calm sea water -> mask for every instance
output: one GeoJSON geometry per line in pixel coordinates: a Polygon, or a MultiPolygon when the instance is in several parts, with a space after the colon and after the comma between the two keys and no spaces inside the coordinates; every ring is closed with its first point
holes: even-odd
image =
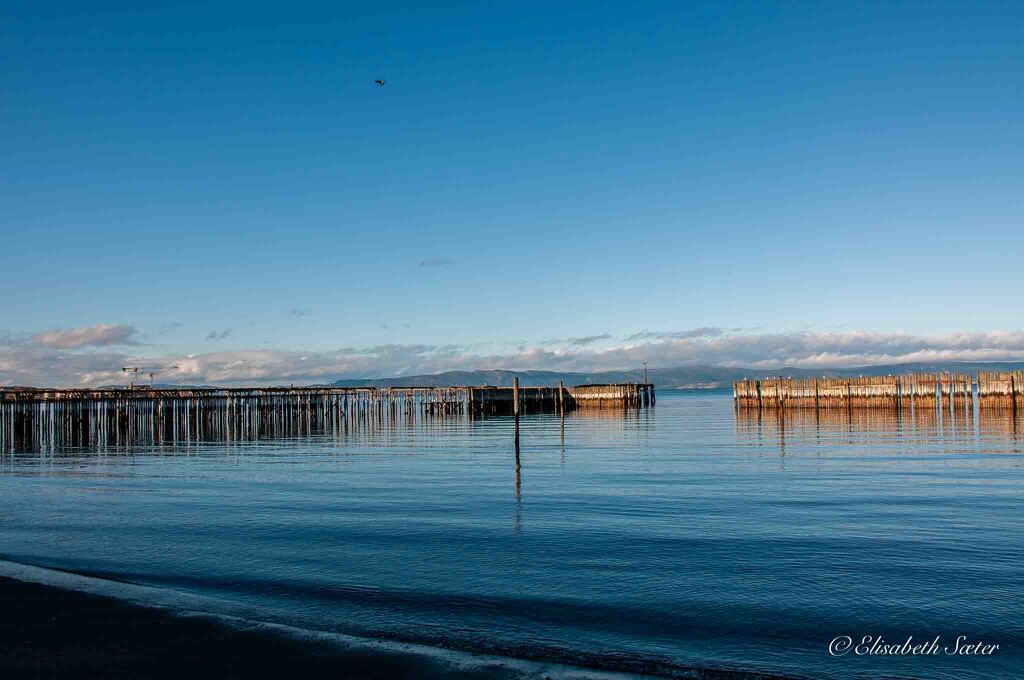
{"type": "Polygon", "coordinates": [[[574,414],[522,418],[518,463],[511,419],[426,418],[392,428],[244,443],[181,443],[171,446],[6,454],[0,457],[0,558],[218,597],[266,609],[269,616],[305,627],[624,670],[679,674],[698,668],[842,678],[885,675],[948,678],[1021,677],[1024,666],[1024,416],[1003,413],[941,418],[927,412],[899,419],[885,413],[792,414],[784,420],[735,414],[728,393],[660,393],[655,409],[574,414]],[[829,642],[841,635],[859,641],[870,634],[894,643],[935,639],[952,650],[958,637],[1001,646],[992,656],[926,656],[830,655],[829,642]]]}

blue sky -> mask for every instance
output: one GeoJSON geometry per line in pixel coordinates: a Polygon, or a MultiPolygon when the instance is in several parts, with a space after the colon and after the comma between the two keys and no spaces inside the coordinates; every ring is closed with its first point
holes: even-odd
{"type": "MultiPolygon", "coordinates": [[[[74,347],[153,359],[232,352],[333,353],[377,347],[460,347],[465,361],[495,361],[539,347],[574,350],[567,338],[606,335],[587,350],[621,349],[632,334],[711,327],[742,336],[869,333],[929,338],[1020,329],[1024,197],[1024,50],[1021,3],[538,3],[421,5],[321,3],[278,4],[10,3],[0,13],[2,179],[0,337],[19,370],[44,331],[130,326],[115,342],[74,347]]],[[[416,362],[361,364],[355,371],[398,371],[416,362]]],[[[50,367],[38,379],[72,379],[50,367]]]]}

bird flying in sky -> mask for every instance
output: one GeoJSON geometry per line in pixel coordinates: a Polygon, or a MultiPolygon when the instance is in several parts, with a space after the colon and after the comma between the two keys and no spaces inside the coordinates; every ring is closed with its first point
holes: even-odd
{"type": "Polygon", "coordinates": [[[385,85],[385,81],[383,79],[380,79],[373,81],[377,84],[382,87],[385,85]]]}

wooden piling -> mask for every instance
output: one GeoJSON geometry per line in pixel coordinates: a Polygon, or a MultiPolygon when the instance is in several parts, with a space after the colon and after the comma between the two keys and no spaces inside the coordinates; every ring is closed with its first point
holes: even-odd
{"type": "Polygon", "coordinates": [[[1016,371],[1014,372],[979,372],[978,377],[978,402],[979,408],[992,409],[1009,409],[1024,408],[1024,371],[1016,371]]]}
{"type": "Polygon", "coordinates": [[[554,411],[564,416],[566,411],[584,408],[638,408],[655,403],[653,386],[623,385],[587,385],[572,387],[521,387],[516,376],[512,388],[470,387],[432,388],[327,388],[140,389],[58,390],[0,387],[0,450],[42,450],[52,446],[106,444],[121,446],[138,442],[157,443],[210,440],[240,441],[280,436],[304,435],[327,430],[346,432],[361,425],[384,425],[419,413],[440,418],[465,412],[472,417],[554,411]]]}
{"type": "Polygon", "coordinates": [[[518,376],[513,377],[513,411],[514,415],[518,416],[520,412],[520,405],[519,382],[518,376]]]}
{"type": "MultiPolygon", "coordinates": [[[[961,411],[973,406],[973,381],[970,375],[945,372],[941,374],[915,374],[899,376],[879,376],[848,378],[820,378],[808,379],[768,378],[733,382],[734,405],[736,409],[812,409],[816,410],[876,408],[921,410],[940,408],[961,411]]],[[[980,373],[978,379],[979,403],[988,408],[1024,408],[1024,370],[1012,373],[980,373]]]]}

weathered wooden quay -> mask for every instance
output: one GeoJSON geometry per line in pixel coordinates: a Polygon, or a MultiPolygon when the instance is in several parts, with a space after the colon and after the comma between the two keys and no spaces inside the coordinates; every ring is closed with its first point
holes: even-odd
{"type": "Polygon", "coordinates": [[[442,417],[462,414],[477,417],[539,413],[557,413],[590,408],[642,408],[655,404],[653,384],[589,385],[570,387],[519,387],[517,378],[513,387],[430,387],[356,388],[315,387],[208,389],[58,389],[0,388],[0,450],[46,448],[95,444],[119,445],[133,442],[224,441],[296,436],[322,431],[345,431],[363,426],[393,426],[422,417],[442,417]]]}
{"type": "Polygon", "coordinates": [[[538,412],[555,412],[592,407],[646,407],[654,404],[655,398],[653,384],[596,384],[571,387],[520,387],[517,382],[511,387],[468,387],[468,403],[471,412],[477,415],[495,415],[538,412]]]}
{"type": "Polygon", "coordinates": [[[976,378],[966,374],[948,373],[846,378],[795,379],[777,378],[738,381],[733,384],[734,401],[737,408],[764,410],[803,409],[819,410],[872,408],[877,409],[937,409],[970,410],[977,403],[978,409],[1024,409],[1024,371],[1002,373],[980,372],[976,378]]]}

